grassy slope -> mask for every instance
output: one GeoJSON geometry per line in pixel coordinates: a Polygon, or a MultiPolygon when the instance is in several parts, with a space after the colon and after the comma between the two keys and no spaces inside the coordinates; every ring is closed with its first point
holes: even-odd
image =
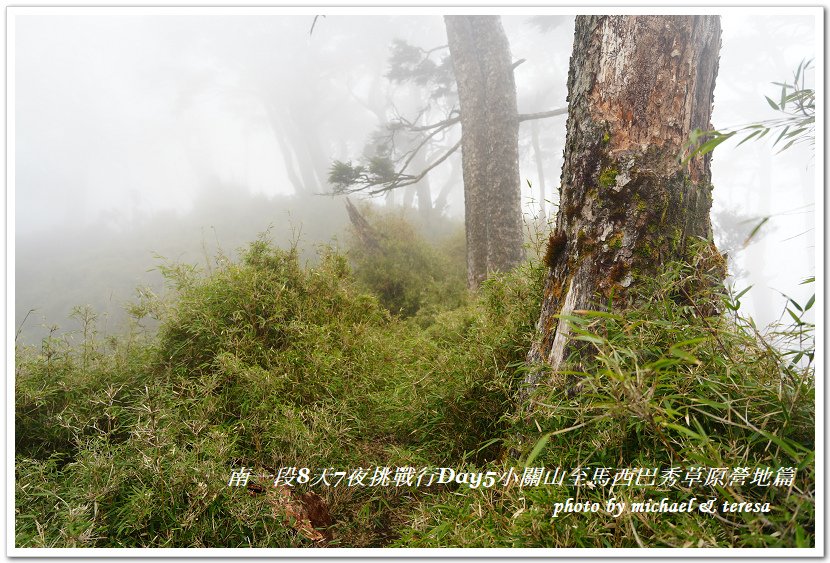
{"type": "MultiPolygon", "coordinates": [[[[99,339],[90,320],[82,344],[71,346],[59,338],[46,339],[40,348],[18,348],[16,376],[16,545],[21,546],[283,547],[312,545],[286,525],[265,499],[225,485],[232,468],[326,467],[433,466],[502,471],[511,466],[587,466],[746,465],[797,466],[798,476],[793,488],[724,487],[718,497],[772,501],[772,514],[717,518],[699,515],[549,516],[552,505],[568,497],[605,501],[608,490],[569,487],[469,489],[465,487],[315,488],[331,507],[333,546],[548,546],[792,546],[814,544],[813,461],[814,393],[809,362],[767,346],[750,325],[733,317],[701,319],[673,294],[688,272],[675,265],[645,293],[657,298],[636,311],[575,319],[596,360],[575,366],[583,383],[579,394],[548,390],[532,413],[522,412],[512,399],[526,367],[522,363],[538,316],[543,270],[534,263],[489,281],[476,297],[465,296],[456,243],[426,243],[398,220],[375,220],[386,241],[382,255],[371,260],[356,247],[350,258],[324,249],[317,267],[302,267],[296,250],[278,250],[263,240],[252,243],[238,262],[224,261],[207,277],[186,266],[169,266],[164,272],[177,291],[173,301],[139,303],[132,314],[158,316],[162,329],[153,337],[134,328],[121,338],[99,339]]],[[[788,328],[780,349],[809,349],[809,325],[788,328]]],[[[690,493],[677,488],[665,494],[682,499],[690,493]]]]}

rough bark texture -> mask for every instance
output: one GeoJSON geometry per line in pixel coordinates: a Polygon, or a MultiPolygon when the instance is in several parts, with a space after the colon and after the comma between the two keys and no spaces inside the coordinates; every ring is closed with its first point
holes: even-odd
{"type": "Polygon", "coordinates": [[[364,246],[369,250],[376,251],[380,249],[379,236],[375,229],[369,223],[365,218],[358,210],[348,197],[345,200],[348,215],[354,229],[355,234],[364,246]]]}
{"type": "Polygon", "coordinates": [[[515,86],[509,45],[498,16],[445,16],[448,41],[457,83],[461,113],[462,139],[462,161],[465,192],[465,221],[467,244],[468,285],[475,289],[491,272],[509,270],[523,260],[523,248],[518,155],[518,117],[515,86]]]}
{"type": "MultiPolygon", "coordinates": [[[[677,158],[694,128],[709,129],[720,44],[720,24],[717,16],[579,16],[576,21],[575,39],[568,80],[569,116],[560,194],[560,208],[545,259],[549,267],[536,340],[527,359],[546,368],[527,377],[528,391],[546,376],[555,385],[567,384],[556,375],[569,350],[569,327],[557,317],[579,309],[598,309],[613,293],[615,302],[625,304],[635,278],[655,272],[665,260],[684,257],[690,236],[711,240],[710,208],[712,204],[709,155],[694,158],[684,166],[677,158]]],[[[710,242],[711,268],[722,275],[724,261],[710,242]]]]}

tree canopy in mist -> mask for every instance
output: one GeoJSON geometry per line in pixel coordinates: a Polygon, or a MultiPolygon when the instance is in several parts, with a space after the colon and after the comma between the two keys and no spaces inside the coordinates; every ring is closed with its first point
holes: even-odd
{"type": "MultiPolygon", "coordinates": [[[[415,111],[421,101],[402,94],[387,74],[396,39],[427,49],[447,43],[441,16],[328,14],[309,32],[313,15],[185,14],[124,14],[114,10],[95,15],[47,11],[14,16],[14,202],[16,321],[34,307],[36,323],[62,323],[73,305],[113,301],[116,309],[131,296],[127,287],[143,285],[155,254],[201,257],[202,238],[217,239],[226,250],[274,223],[283,234],[289,208],[315,193],[331,190],[323,181],[330,160],[358,155],[379,124],[378,110],[389,116],[415,111]],[[204,204],[211,200],[273,210],[271,218],[241,219],[203,238],[202,233],[216,222],[204,204]],[[134,240],[120,251],[111,247],[117,236],[134,240]]],[[[777,317],[778,291],[799,293],[798,282],[812,272],[813,160],[802,152],[778,155],[761,142],[738,147],[722,145],[713,160],[715,239],[742,242],[760,216],[773,216],[749,247],[726,248],[742,284],[755,284],[755,310],[763,323],[777,317]]],[[[773,114],[762,96],[777,92],[772,82],[786,79],[800,61],[813,56],[814,32],[810,16],[756,16],[749,11],[724,16],[721,70],[715,95],[713,123],[718,128],[754,122],[773,114]]],[[[514,59],[526,59],[515,71],[520,113],[565,106],[567,68],[573,36],[572,16],[503,16],[514,59]]],[[[555,211],[565,120],[550,120],[540,128],[541,168],[534,157],[531,127],[523,127],[519,141],[524,208],[528,214],[537,213],[540,171],[548,179],[548,211],[555,211]]],[[[296,210],[309,245],[329,239],[346,220],[335,204],[330,207],[337,221],[296,210]]],[[[460,177],[452,178],[452,163],[433,172],[436,183],[453,182],[443,213],[458,217],[463,211],[460,177]]],[[[330,205],[314,195],[309,209],[330,205]]],[[[375,203],[402,203],[403,193],[375,203]]]]}

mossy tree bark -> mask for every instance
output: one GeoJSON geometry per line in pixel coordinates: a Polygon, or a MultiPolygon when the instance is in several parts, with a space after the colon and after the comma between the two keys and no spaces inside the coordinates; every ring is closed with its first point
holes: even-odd
{"type": "Polygon", "coordinates": [[[465,192],[465,221],[467,245],[468,286],[475,289],[491,272],[510,270],[524,259],[518,154],[518,136],[519,124],[513,68],[508,41],[498,16],[445,16],[448,43],[457,83],[461,114],[463,179],[465,192]]]}
{"type": "MultiPolygon", "coordinates": [[[[580,309],[598,309],[613,295],[614,302],[625,305],[638,277],[653,275],[665,260],[684,257],[694,236],[711,242],[711,208],[710,155],[697,156],[684,165],[678,157],[694,128],[709,129],[721,34],[718,16],[579,16],[576,21],[575,39],[568,80],[569,109],[559,211],[546,256],[548,271],[536,339],[528,355],[528,361],[544,368],[526,377],[525,397],[546,375],[552,385],[568,385],[556,374],[571,349],[568,324],[558,317],[580,309]]],[[[723,258],[710,242],[705,246],[712,255],[710,262],[715,272],[725,273],[723,258]]]]}

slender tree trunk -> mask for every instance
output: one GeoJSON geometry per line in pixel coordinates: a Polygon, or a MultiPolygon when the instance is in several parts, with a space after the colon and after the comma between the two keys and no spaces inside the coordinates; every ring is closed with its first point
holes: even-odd
{"type": "Polygon", "coordinates": [[[540,219],[544,220],[546,216],[546,186],[542,153],[540,148],[539,137],[539,126],[538,121],[533,121],[531,125],[532,140],[532,144],[537,171],[539,196],[540,219]]]}
{"type": "MultiPolygon", "coordinates": [[[[426,176],[413,186],[418,202],[418,211],[425,223],[428,224],[432,214],[432,203],[431,190],[429,176],[426,176]]],[[[414,170],[423,169],[428,165],[423,151],[419,151],[413,160],[414,170]]]]}
{"type": "Polygon", "coordinates": [[[271,127],[282,154],[288,178],[298,195],[308,195],[324,192],[323,187],[327,185],[328,171],[328,160],[317,126],[311,122],[299,103],[295,101],[280,105],[273,103],[267,106],[271,127]]]}
{"type": "Polygon", "coordinates": [[[418,203],[418,210],[423,220],[428,224],[432,217],[432,210],[433,212],[430,182],[426,177],[416,184],[418,203]]]}
{"type": "Polygon", "coordinates": [[[444,16],[448,39],[457,84],[461,113],[462,139],[462,161],[465,192],[465,223],[467,239],[468,286],[475,289],[491,272],[508,270],[518,264],[524,257],[520,197],[518,154],[518,117],[515,87],[509,45],[498,16],[444,16]]]}
{"type": "Polygon", "coordinates": [[[416,190],[414,185],[409,185],[404,188],[403,192],[403,208],[409,209],[414,207],[414,202],[416,190]]]}
{"type": "MultiPolygon", "coordinates": [[[[429,195],[429,177],[427,176],[416,183],[406,186],[403,190],[403,207],[409,209],[414,208],[416,195],[418,199],[418,210],[426,217],[429,213],[429,208],[425,209],[422,194],[425,187],[428,199],[429,195]]],[[[412,171],[416,171],[423,170],[427,165],[423,149],[414,154],[410,167],[412,171]]]]}
{"type": "Polygon", "coordinates": [[[282,124],[276,104],[267,105],[270,122],[275,139],[279,145],[287,176],[293,187],[296,194],[304,194],[306,191],[305,185],[297,173],[295,161],[293,152],[286,134],[283,129],[282,124]]]}
{"type": "MultiPolygon", "coordinates": [[[[711,208],[710,155],[696,157],[683,166],[678,158],[693,129],[709,129],[720,44],[720,25],[718,16],[581,16],[576,19],[575,40],[568,81],[569,114],[560,195],[560,208],[546,257],[548,269],[536,341],[529,352],[528,361],[544,366],[553,377],[551,385],[567,384],[557,373],[570,348],[568,323],[557,319],[580,309],[597,309],[613,295],[616,303],[627,304],[627,296],[639,277],[653,275],[665,260],[686,257],[688,240],[699,236],[711,242],[711,208]]],[[[707,250],[714,275],[725,274],[725,261],[710,242],[707,250]]],[[[542,371],[527,376],[528,392],[541,380],[542,371]]]]}
{"type": "Polygon", "coordinates": [[[436,198],[434,208],[439,214],[446,208],[450,192],[454,186],[456,186],[459,180],[459,169],[454,159],[450,159],[449,163],[450,167],[450,172],[448,178],[440,190],[436,198]]]}
{"type": "MultiPolygon", "coordinates": [[[[409,206],[412,206],[413,197],[417,195],[418,207],[418,211],[425,225],[429,224],[432,214],[432,198],[430,182],[430,176],[428,175],[415,184],[406,188],[412,190],[409,206]]],[[[414,109],[422,105],[424,92],[422,88],[411,84],[408,93],[408,105],[414,109]]],[[[426,154],[427,153],[426,146],[417,151],[410,166],[411,171],[415,172],[423,170],[428,166],[426,154]]],[[[409,141],[411,149],[415,149],[421,138],[417,136],[409,141]]]]}

